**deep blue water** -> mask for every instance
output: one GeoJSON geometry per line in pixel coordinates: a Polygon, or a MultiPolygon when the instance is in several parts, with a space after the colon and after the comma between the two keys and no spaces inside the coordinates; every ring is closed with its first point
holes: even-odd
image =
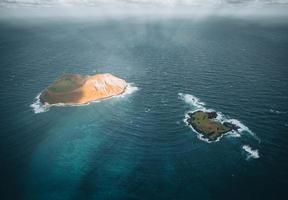
{"type": "Polygon", "coordinates": [[[86,20],[47,20],[43,19],[1,20],[0,25],[0,97],[1,101],[0,110],[1,119],[0,128],[0,199],[54,200],[103,199],[174,199],[283,199],[286,192],[288,181],[288,20],[219,18],[200,19],[139,20],[133,19],[101,21],[86,20]],[[31,106],[40,92],[61,74],[66,73],[94,74],[102,72],[109,72],[134,84],[138,90],[121,98],[115,98],[78,107],[53,107],[48,111],[36,114],[31,106]],[[178,94],[195,96],[205,103],[205,108],[210,108],[222,113],[228,118],[236,119],[251,130],[254,136],[244,131],[240,137],[225,136],[219,142],[209,143],[198,139],[197,135],[183,121],[186,112],[194,108],[178,94]],[[248,158],[249,154],[242,149],[243,145],[249,145],[254,151],[258,150],[259,158],[248,158]]]}

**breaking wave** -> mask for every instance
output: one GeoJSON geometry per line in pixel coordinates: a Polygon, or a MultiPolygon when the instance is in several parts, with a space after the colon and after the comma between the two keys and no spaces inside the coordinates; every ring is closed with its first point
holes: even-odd
{"type": "MultiPolygon", "coordinates": [[[[197,138],[208,143],[217,142],[224,136],[237,138],[241,137],[244,133],[248,133],[249,134],[260,143],[261,141],[250,129],[238,120],[236,119],[232,119],[224,115],[223,113],[215,111],[216,110],[206,108],[204,102],[203,102],[198,98],[192,95],[188,94],[179,93],[179,98],[189,105],[191,106],[190,111],[189,111],[185,114],[185,118],[183,119],[184,123],[190,127],[196,134],[197,132],[197,138]],[[217,112],[217,117],[216,119],[223,123],[224,122],[229,122],[239,127],[238,131],[233,130],[224,134],[219,137],[214,141],[211,141],[204,137],[204,135],[196,131],[193,127],[188,124],[187,120],[189,117],[188,113],[192,111],[193,112],[197,111],[200,110],[206,112],[210,112],[214,111],[217,112]]],[[[253,149],[248,145],[244,145],[243,144],[242,149],[247,153],[246,160],[252,159],[250,158],[256,159],[260,158],[258,149],[253,149]]]]}
{"type": "Polygon", "coordinates": [[[259,154],[258,149],[253,150],[249,145],[243,145],[242,148],[247,154],[246,160],[247,158],[247,160],[251,158],[258,159],[260,157],[259,154]]]}
{"type": "Polygon", "coordinates": [[[68,104],[60,103],[51,105],[47,104],[45,105],[40,102],[40,94],[38,94],[35,98],[35,102],[29,106],[33,109],[33,110],[35,114],[42,113],[47,111],[51,108],[49,107],[58,106],[85,106],[91,104],[89,103],[101,102],[101,101],[113,98],[121,98],[126,97],[126,96],[131,94],[138,90],[138,87],[134,86],[134,84],[132,83],[128,83],[128,85],[126,89],[125,88],[125,92],[117,96],[110,97],[102,100],[98,100],[92,101],[86,104],[72,104],[74,103],[68,104]]]}
{"type": "Polygon", "coordinates": [[[189,104],[193,106],[197,109],[204,109],[205,103],[200,101],[200,99],[192,95],[188,94],[179,93],[179,95],[178,93],[180,99],[184,100],[187,104],[189,104]]]}
{"type": "Polygon", "coordinates": [[[286,111],[281,111],[272,109],[268,110],[271,112],[269,113],[278,114],[285,114],[288,112],[286,111]]]}
{"type": "Polygon", "coordinates": [[[29,106],[32,107],[35,114],[41,113],[46,111],[48,110],[48,106],[43,105],[40,101],[40,94],[38,94],[35,98],[35,102],[29,106]]]}
{"type": "Polygon", "coordinates": [[[196,110],[201,110],[205,112],[210,112],[214,111],[217,112],[217,117],[216,119],[223,123],[224,122],[229,122],[239,127],[238,131],[233,130],[223,135],[213,142],[216,142],[220,140],[224,135],[228,135],[230,137],[241,137],[244,133],[248,133],[252,136],[260,143],[260,140],[255,133],[254,133],[246,126],[243,123],[236,119],[232,119],[220,112],[216,111],[212,109],[209,109],[204,106],[207,105],[198,98],[190,94],[187,94],[179,93],[179,98],[185,102],[186,103],[192,106],[190,110],[186,113],[184,120],[185,123],[190,126],[193,130],[193,131],[197,133],[197,137],[203,141],[211,143],[212,141],[207,140],[209,139],[204,138],[202,134],[193,129],[193,127],[188,124],[187,121],[188,117],[188,112],[193,112],[198,111],[196,110]]]}
{"type": "Polygon", "coordinates": [[[126,89],[125,88],[125,92],[118,96],[114,96],[117,97],[126,97],[124,96],[129,95],[133,93],[138,90],[140,89],[133,84],[135,83],[128,83],[128,85],[126,89]]]}

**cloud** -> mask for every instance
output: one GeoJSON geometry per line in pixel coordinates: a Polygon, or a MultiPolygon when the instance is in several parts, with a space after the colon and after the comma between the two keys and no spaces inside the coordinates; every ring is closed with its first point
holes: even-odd
{"type": "Polygon", "coordinates": [[[195,16],[200,17],[213,14],[222,15],[264,15],[288,15],[288,0],[0,0],[0,17],[29,15],[30,16],[62,16],[66,17],[75,16],[111,17],[136,16],[144,16],[153,17],[157,16],[164,17],[179,16],[195,16]],[[24,8],[22,9],[13,9],[15,8],[24,8]]]}
{"type": "Polygon", "coordinates": [[[125,6],[129,5],[150,6],[170,7],[179,6],[211,6],[215,5],[238,4],[288,4],[288,0],[0,0],[0,5],[6,5],[23,6],[27,5],[34,6],[69,6],[73,5],[80,6],[78,5],[85,6],[104,6],[102,5],[109,6],[125,6]]]}

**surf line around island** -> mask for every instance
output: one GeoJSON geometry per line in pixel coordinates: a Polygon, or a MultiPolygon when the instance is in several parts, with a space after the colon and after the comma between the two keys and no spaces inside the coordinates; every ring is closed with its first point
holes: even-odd
{"type": "MultiPolygon", "coordinates": [[[[233,137],[238,138],[247,133],[260,143],[261,141],[254,132],[253,132],[246,126],[241,122],[239,120],[230,118],[226,116],[222,113],[213,109],[207,108],[205,103],[203,102],[198,98],[197,97],[190,94],[178,93],[178,97],[191,107],[189,111],[185,113],[185,116],[183,120],[186,125],[188,126],[197,134],[197,138],[207,143],[218,142],[225,136],[233,137]],[[191,113],[198,113],[196,112],[201,112],[211,114],[215,113],[215,118],[211,119],[222,123],[228,123],[233,125],[238,128],[236,129],[238,130],[233,129],[221,135],[216,139],[212,141],[207,138],[204,134],[196,130],[189,122],[190,116],[191,118],[191,113]]],[[[254,149],[250,146],[246,144],[244,144],[243,146],[242,144],[242,148],[246,153],[246,159],[248,160],[252,158],[256,159],[260,157],[259,155],[259,151],[258,149],[254,149]]]]}
{"type": "Polygon", "coordinates": [[[33,109],[35,113],[39,113],[43,112],[48,111],[50,107],[57,106],[79,106],[88,105],[93,102],[100,102],[109,99],[119,97],[123,97],[139,89],[131,83],[127,83],[126,81],[115,76],[109,73],[104,73],[100,74],[83,76],[79,74],[64,74],[57,79],[50,85],[39,94],[38,94],[34,103],[30,105],[33,109]]]}
{"type": "Polygon", "coordinates": [[[100,100],[95,100],[84,104],[80,104],[76,103],[77,104],[71,103],[65,103],[49,104],[45,104],[41,103],[40,98],[41,93],[38,94],[35,98],[35,100],[30,106],[33,110],[35,114],[37,114],[49,111],[50,108],[55,106],[56,107],[67,107],[82,106],[86,106],[91,104],[92,103],[98,103],[107,100],[115,98],[123,98],[139,90],[139,88],[132,83],[127,83],[127,86],[122,94],[115,96],[108,97],[100,100]]]}

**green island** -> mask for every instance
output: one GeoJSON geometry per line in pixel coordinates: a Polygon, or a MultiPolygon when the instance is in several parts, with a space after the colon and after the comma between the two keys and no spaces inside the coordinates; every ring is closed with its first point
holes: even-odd
{"type": "Polygon", "coordinates": [[[227,122],[221,123],[220,121],[216,120],[217,116],[217,112],[206,112],[199,110],[192,113],[188,113],[189,118],[187,119],[187,123],[193,127],[197,132],[201,134],[210,141],[214,141],[221,136],[226,133],[233,130],[238,131],[239,127],[231,123],[227,122]]]}
{"type": "Polygon", "coordinates": [[[51,85],[46,89],[50,91],[50,92],[59,93],[69,92],[79,88],[83,86],[86,80],[85,81],[85,77],[80,76],[82,75],[74,74],[64,74],[51,85]]]}

